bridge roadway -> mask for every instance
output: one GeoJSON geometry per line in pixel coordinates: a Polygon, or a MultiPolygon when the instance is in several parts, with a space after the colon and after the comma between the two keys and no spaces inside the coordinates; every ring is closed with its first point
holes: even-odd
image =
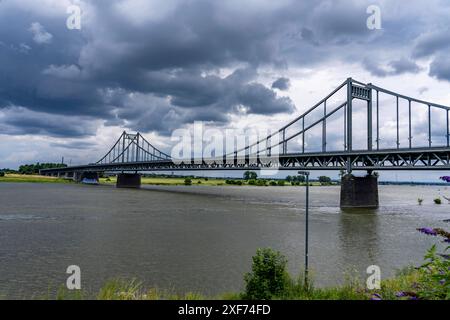
{"type": "Polygon", "coordinates": [[[345,170],[349,172],[356,170],[374,171],[387,170],[445,170],[450,169],[450,147],[437,147],[435,148],[390,149],[371,151],[354,151],[283,154],[271,157],[237,157],[225,159],[208,159],[184,161],[161,160],[92,164],[40,170],[41,175],[63,175],[68,173],[81,172],[132,172],[155,171],[182,171],[205,170],[254,170],[267,169],[290,170],[345,170]]]}

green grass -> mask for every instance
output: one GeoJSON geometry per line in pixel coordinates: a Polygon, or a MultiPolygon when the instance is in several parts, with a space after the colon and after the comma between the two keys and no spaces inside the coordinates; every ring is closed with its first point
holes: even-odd
{"type": "Polygon", "coordinates": [[[65,179],[61,178],[48,176],[32,175],[11,174],[7,174],[3,177],[0,177],[0,183],[2,182],[27,183],[73,183],[73,180],[69,179],[65,179]]]}
{"type": "MultiPolygon", "coordinates": [[[[380,294],[383,300],[397,300],[396,293],[400,291],[414,291],[414,287],[418,280],[418,271],[411,269],[393,278],[381,281],[381,290],[367,290],[362,282],[355,280],[347,280],[345,284],[341,286],[322,288],[315,288],[312,284],[305,286],[302,276],[292,283],[282,296],[275,298],[286,300],[370,300],[374,293],[380,294]]],[[[91,293],[80,290],[69,290],[64,288],[60,288],[53,297],[50,293],[37,299],[62,300],[81,300],[85,299],[94,300],[206,300],[240,300],[244,298],[243,293],[226,293],[215,296],[205,296],[201,294],[193,292],[188,292],[184,294],[177,294],[170,291],[151,288],[147,289],[139,282],[135,280],[114,279],[109,281],[97,292],[91,293]]]]}
{"type": "MultiPolygon", "coordinates": [[[[73,179],[67,179],[49,176],[33,175],[11,174],[6,174],[4,177],[0,177],[0,182],[29,183],[74,183],[73,179]]],[[[144,185],[160,185],[164,186],[185,185],[185,177],[142,177],[140,182],[144,185]]],[[[226,184],[227,179],[217,178],[191,178],[192,182],[192,186],[198,185],[201,186],[240,186],[237,184],[226,184]]],[[[105,177],[98,180],[102,184],[116,184],[116,177],[105,177]]],[[[265,180],[267,181],[266,185],[260,185],[256,184],[252,186],[268,186],[273,181],[272,185],[282,187],[278,180],[265,180]]],[[[235,179],[237,181],[241,181],[243,186],[249,185],[248,181],[235,179]]],[[[311,182],[310,186],[321,186],[320,182],[311,182]]],[[[291,186],[290,182],[285,182],[283,186],[291,186]]],[[[304,183],[299,185],[300,187],[306,185],[304,183]]]]}

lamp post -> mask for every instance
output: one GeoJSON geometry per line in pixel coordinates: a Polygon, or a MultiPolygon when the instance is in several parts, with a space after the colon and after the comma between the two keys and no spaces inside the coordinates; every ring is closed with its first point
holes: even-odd
{"type": "Polygon", "coordinates": [[[305,176],[306,180],[306,194],[305,215],[305,284],[307,287],[308,283],[308,249],[309,227],[309,176],[309,172],[307,171],[299,171],[298,174],[305,176]]]}

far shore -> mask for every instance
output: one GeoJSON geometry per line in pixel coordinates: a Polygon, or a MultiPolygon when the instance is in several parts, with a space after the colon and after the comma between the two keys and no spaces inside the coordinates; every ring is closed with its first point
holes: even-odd
{"type": "MultiPolygon", "coordinates": [[[[258,183],[254,184],[241,178],[226,178],[204,177],[188,177],[191,181],[191,185],[216,186],[222,186],[233,185],[238,186],[242,185],[259,186],[305,186],[305,183],[292,183],[282,179],[277,179],[259,178],[255,181],[262,180],[266,182],[264,184],[258,183]],[[283,181],[283,183],[279,183],[279,181],[283,181]]],[[[0,176],[0,183],[4,182],[19,183],[66,183],[64,184],[76,183],[71,179],[48,176],[19,174],[13,174],[9,173],[4,176],[0,176]]],[[[186,185],[185,181],[187,177],[177,176],[172,177],[164,176],[151,176],[143,175],[140,182],[144,185],[186,185]]],[[[449,183],[435,182],[416,182],[394,181],[379,181],[379,185],[392,185],[431,186],[449,186],[449,183]]],[[[101,177],[99,180],[99,184],[111,185],[116,183],[116,179],[115,175],[110,177],[101,177]]],[[[311,186],[322,186],[339,185],[339,181],[333,179],[331,183],[322,184],[316,180],[312,180],[310,183],[311,186]]]]}

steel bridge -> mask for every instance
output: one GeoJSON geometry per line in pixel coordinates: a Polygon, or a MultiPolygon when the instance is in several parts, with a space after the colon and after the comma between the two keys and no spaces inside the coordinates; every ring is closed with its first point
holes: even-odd
{"type": "Polygon", "coordinates": [[[450,158],[449,107],[421,100],[348,78],[334,90],[304,113],[281,128],[265,137],[222,156],[205,158],[174,159],[168,154],[157,149],[139,133],[135,134],[124,132],[107,153],[96,163],[71,167],[41,170],[42,175],[64,175],[82,172],[134,172],[159,171],[198,170],[250,170],[267,169],[290,170],[345,170],[348,174],[355,170],[445,170],[450,168],[450,158]],[[390,138],[386,140],[384,132],[380,132],[381,123],[387,124],[390,131],[390,138]],[[384,118],[384,113],[390,113],[394,116],[388,122],[384,118]],[[335,143],[338,134],[342,135],[341,143],[335,143]],[[356,147],[354,143],[355,139],[364,145],[356,147]],[[419,126],[413,123],[419,118],[419,126]],[[309,141],[321,141],[315,144],[309,141]]]}

